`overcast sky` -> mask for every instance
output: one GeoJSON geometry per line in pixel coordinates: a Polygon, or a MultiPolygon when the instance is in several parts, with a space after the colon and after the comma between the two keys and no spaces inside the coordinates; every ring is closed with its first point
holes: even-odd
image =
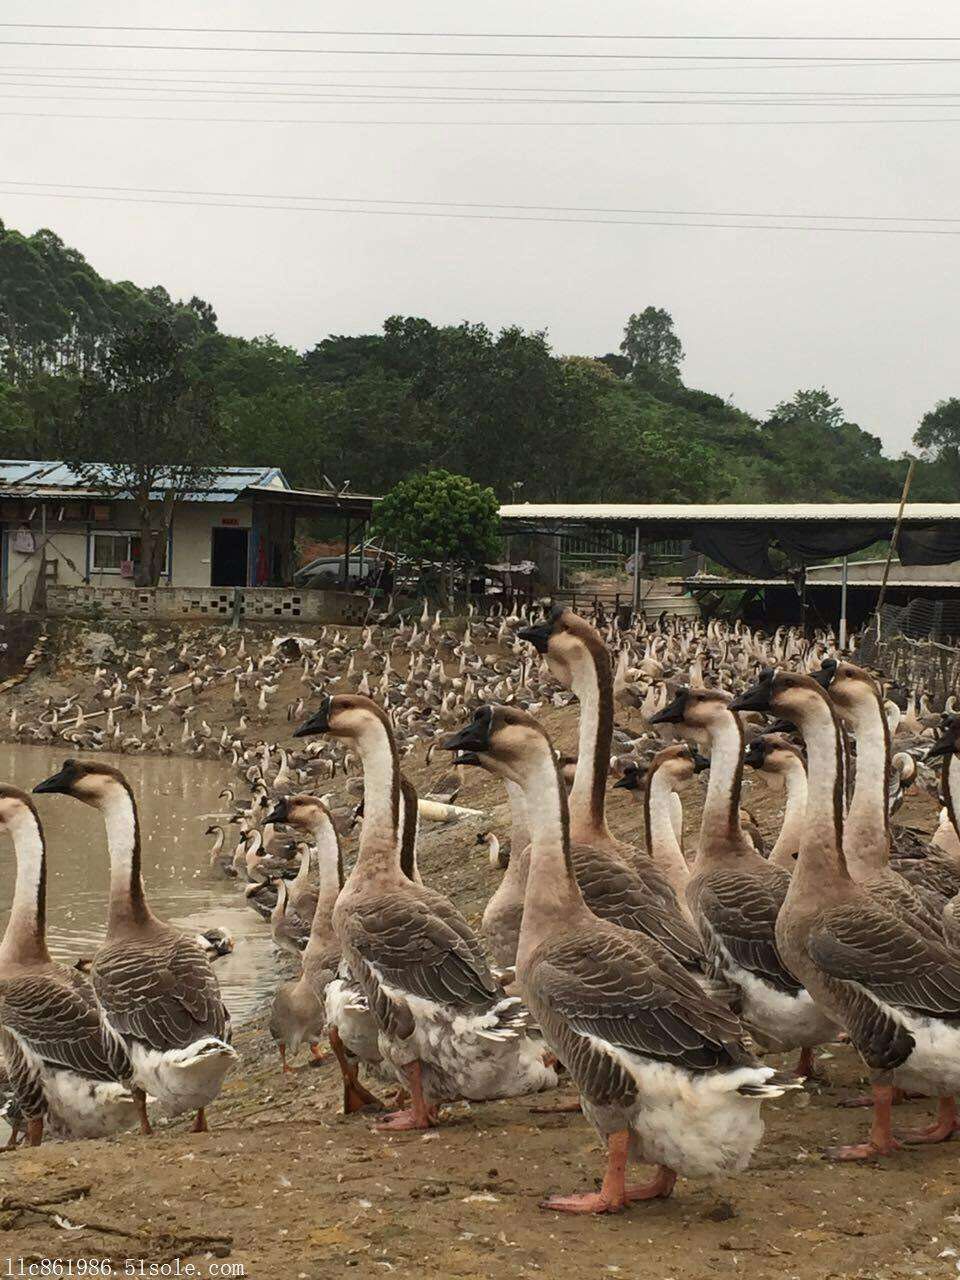
{"type": "Polygon", "coordinates": [[[249,336],[269,332],[302,349],[331,333],[373,331],[390,312],[544,329],[560,353],[599,354],[617,347],[626,315],[651,303],[671,310],[687,352],[683,377],[760,415],[799,387],[824,385],[895,454],[906,447],[920,415],[940,398],[960,394],[958,346],[960,223],[876,221],[958,217],[960,10],[948,0],[879,7],[867,0],[701,4],[679,0],[475,4],[254,2],[3,0],[0,21],[356,31],[524,33],[538,38],[439,38],[0,28],[0,218],[27,232],[50,226],[107,277],[163,285],[175,296],[201,295],[214,305],[224,330],[249,336]],[[180,198],[168,192],[229,192],[213,199],[290,205],[295,196],[372,201],[464,202],[505,220],[146,203],[180,198]],[[521,221],[519,217],[717,222],[717,213],[794,216],[803,226],[928,227],[952,234],[918,235],[521,221]],[[550,34],[628,36],[897,36],[898,42],[755,42],[544,39],[550,34]],[[128,202],[63,198],[69,184],[88,184],[88,197],[126,186],[128,202]],[[416,85],[422,98],[475,97],[479,102],[407,101],[416,85]],[[245,51],[183,50],[184,45],[245,46],[245,51]],[[700,97],[691,105],[663,104],[667,93],[700,97]],[[47,194],[26,194],[11,183],[42,185],[47,194]],[[105,44],[178,46],[164,49],[106,48],[105,44]],[[529,215],[490,205],[536,205],[529,215]],[[489,98],[569,100],[502,103],[489,98]],[[578,214],[571,207],[628,212],[578,214]],[[380,104],[331,97],[382,97],[380,104]],[[77,43],[80,48],[8,41],[77,43]]]}

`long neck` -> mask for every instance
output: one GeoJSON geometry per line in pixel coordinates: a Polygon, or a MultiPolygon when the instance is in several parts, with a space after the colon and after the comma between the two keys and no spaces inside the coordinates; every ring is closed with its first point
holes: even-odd
{"type": "Polygon", "coordinates": [[[150,918],[141,873],[141,850],[138,814],[132,794],[124,783],[117,782],[110,785],[100,806],[105,821],[107,844],[110,861],[110,899],[108,917],[108,932],[122,922],[146,923],[150,918]]]}
{"type": "Polygon", "coordinates": [[[709,784],[702,817],[698,858],[709,856],[712,851],[736,848],[745,851],[748,844],[741,829],[739,811],[743,766],[743,731],[738,716],[733,712],[727,711],[714,717],[709,730],[711,744],[709,784]]]}
{"type": "Polygon", "coordinates": [[[613,698],[610,666],[606,651],[597,654],[588,649],[574,667],[573,690],[580,703],[578,756],[575,776],[569,799],[570,827],[573,842],[589,843],[593,837],[611,838],[605,821],[605,792],[613,730],[613,698]]]}
{"type": "Polygon", "coordinates": [[[644,795],[644,810],[646,833],[647,851],[666,875],[681,901],[689,878],[689,870],[676,834],[673,821],[673,786],[663,768],[657,770],[650,779],[644,795]]]}
{"type": "Polygon", "coordinates": [[[944,758],[941,780],[942,790],[949,818],[954,830],[960,839],[960,780],[960,757],[951,750],[944,758]]]}
{"type": "Polygon", "coordinates": [[[871,689],[865,687],[857,691],[850,716],[856,743],[856,764],[855,783],[844,830],[844,850],[850,871],[854,879],[863,879],[887,865],[890,851],[889,817],[887,803],[890,773],[889,731],[879,696],[871,689]]]}
{"type": "Polygon", "coordinates": [[[806,889],[823,898],[824,885],[850,879],[844,854],[840,729],[836,716],[827,700],[811,691],[803,700],[799,726],[806,742],[808,763],[806,817],[792,884],[800,891],[806,889]]]}
{"type": "Polygon", "coordinates": [[[800,760],[795,758],[793,763],[787,767],[784,773],[786,800],[781,829],[770,855],[770,862],[792,871],[802,836],[806,818],[807,794],[807,781],[805,768],[800,760]]]}
{"type": "Polygon", "coordinates": [[[337,894],[342,886],[343,880],[343,864],[339,838],[332,820],[325,814],[321,814],[312,825],[311,833],[315,846],[315,854],[317,866],[317,882],[320,895],[337,894]]]}
{"type": "Polygon", "coordinates": [[[415,787],[409,780],[401,778],[401,805],[400,809],[401,823],[400,868],[404,876],[413,883],[422,884],[422,878],[419,872],[417,857],[417,847],[419,827],[419,798],[415,787]]]}
{"type": "Polygon", "coordinates": [[[531,822],[531,842],[530,861],[517,956],[518,972],[522,970],[538,946],[549,937],[567,930],[587,911],[574,875],[570,854],[570,831],[565,789],[548,745],[544,743],[543,748],[525,762],[522,783],[531,822]]]}
{"type": "Polygon", "coordinates": [[[45,847],[41,828],[34,813],[25,805],[15,815],[9,825],[16,855],[16,880],[9,919],[0,947],[0,962],[16,963],[45,962],[50,959],[45,940],[45,909],[46,875],[45,847]]]}
{"type": "Polygon", "coordinates": [[[385,724],[371,713],[355,741],[362,761],[364,789],[364,816],[356,867],[368,873],[381,873],[391,878],[400,877],[400,816],[401,794],[399,761],[395,744],[385,724]]]}
{"type": "Polygon", "coordinates": [[[505,779],[504,783],[509,800],[511,815],[511,848],[510,853],[511,859],[522,852],[530,842],[529,823],[526,805],[526,799],[522,788],[514,781],[505,779]]]}

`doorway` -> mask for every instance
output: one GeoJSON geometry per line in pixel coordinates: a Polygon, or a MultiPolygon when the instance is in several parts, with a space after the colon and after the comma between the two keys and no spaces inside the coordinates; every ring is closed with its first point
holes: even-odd
{"type": "Polygon", "coordinates": [[[231,587],[246,586],[247,579],[249,530],[244,528],[218,527],[212,530],[211,576],[211,585],[217,587],[231,587]]]}

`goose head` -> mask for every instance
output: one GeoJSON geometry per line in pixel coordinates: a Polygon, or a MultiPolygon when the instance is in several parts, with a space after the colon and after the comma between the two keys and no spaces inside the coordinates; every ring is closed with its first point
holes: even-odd
{"type": "Polygon", "coordinates": [[[544,747],[552,769],[556,772],[558,768],[553,749],[545,731],[532,716],[516,707],[499,704],[486,704],[477,709],[472,721],[444,739],[441,744],[444,749],[457,752],[476,752],[489,771],[522,785],[531,768],[538,768],[545,764],[544,747]]]}
{"type": "Polygon", "coordinates": [[[609,655],[601,637],[592,625],[572,610],[561,605],[555,605],[542,623],[519,629],[518,638],[528,641],[545,658],[551,674],[566,688],[572,688],[585,662],[599,660],[609,666],[609,655]]]}
{"type": "Polygon", "coordinates": [[[810,706],[812,699],[830,701],[820,681],[808,675],[776,668],[767,668],[761,672],[757,683],[741,693],[729,703],[729,710],[736,712],[757,712],[797,723],[802,721],[804,708],[810,706]]]}
{"type": "Polygon", "coordinates": [[[942,722],[940,735],[926,751],[925,760],[929,761],[937,758],[955,755],[960,755],[960,716],[946,716],[942,722]]]}
{"type": "Polygon", "coordinates": [[[812,678],[826,691],[842,720],[855,729],[865,715],[871,715],[883,710],[880,687],[868,672],[851,663],[839,662],[835,659],[827,659],[822,662],[819,670],[812,673],[812,678]]]}
{"type": "Polygon", "coordinates": [[[635,790],[651,784],[655,775],[668,783],[671,790],[677,790],[691,778],[710,768],[710,760],[698,751],[694,745],[684,742],[671,744],[657,753],[642,774],[638,766],[628,766],[628,774],[614,786],[635,790]]]}
{"type": "Polygon", "coordinates": [[[735,709],[728,693],[718,690],[680,686],[673,699],[651,717],[649,723],[653,725],[663,724],[677,726],[680,732],[700,745],[709,744],[711,730],[727,720],[731,710],[735,709]]]}
{"type": "Polygon", "coordinates": [[[771,733],[758,736],[750,743],[745,753],[744,762],[747,766],[761,773],[765,782],[775,790],[784,785],[787,774],[796,769],[805,770],[802,749],[780,734],[771,733]]]}
{"type": "Polygon", "coordinates": [[[328,807],[317,797],[308,793],[280,798],[266,818],[266,823],[289,825],[302,832],[313,833],[332,821],[328,807]]]}
{"type": "Polygon", "coordinates": [[[60,770],[35,786],[33,790],[34,794],[62,794],[71,796],[95,808],[103,808],[122,791],[130,792],[121,772],[106,763],[67,759],[60,770]]]}
{"type": "Polygon", "coordinates": [[[387,714],[369,698],[355,694],[336,694],[323,697],[317,711],[303,724],[294,731],[294,737],[304,737],[318,734],[329,735],[348,742],[356,742],[372,731],[382,728],[391,733],[387,714]]]}
{"type": "Polygon", "coordinates": [[[0,784],[0,828],[12,833],[28,823],[35,827],[39,827],[39,817],[33,802],[27,794],[14,786],[0,784]]]}

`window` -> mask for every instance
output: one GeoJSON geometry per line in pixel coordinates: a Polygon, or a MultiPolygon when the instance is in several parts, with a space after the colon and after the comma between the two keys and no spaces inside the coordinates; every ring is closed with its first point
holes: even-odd
{"type": "MultiPolygon", "coordinates": [[[[129,532],[109,531],[91,533],[91,572],[120,574],[125,564],[134,566],[139,562],[141,542],[139,533],[129,532]]],[[[167,568],[167,545],[165,541],[163,548],[162,567],[160,572],[165,573],[167,568]]]]}

